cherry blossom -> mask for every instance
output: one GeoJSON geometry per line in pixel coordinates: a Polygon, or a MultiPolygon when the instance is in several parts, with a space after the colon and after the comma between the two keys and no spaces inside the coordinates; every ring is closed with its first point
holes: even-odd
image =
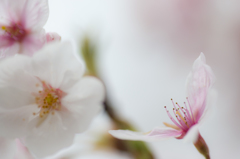
{"type": "Polygon", "coordinates": [[[21,138],[22,143],[28,148],[31,153],[41,158],[52,154],[63,148],[67,147],[71,145],[75,134],[85,131],[95,116],[100,111],[104,95],[104,88],[102,83],[97,78],[88,76],[83,77],[84,69],[82,62],[74,55],[73,49],[70,43],[54,43],[46,45],[44,48],[37,52],[31,57],[23,55],[17,55],[3,60],[0,64],[0,136],[11,138],[21,138]]]}
{"type": "Polygon", "coordinates": [[[190,140],[194,142],[201,137],[198,130],[199,125],[202,120],[207,109],[206,108],[208,98],[212,98],[208,95],[211,95],[211,88],[214,82],[214,78],[215,78],[211,69],[206,63],[205,57],[202,52],[199,57],[194,62],[192,70],[189,75],[187,79],[187,102],[184,102],[183,107],[178,103],[176,103],[171,99],[173,106],[172,113],[168,110],[166,106],[163,107],[166,109],[167,114],[173,123],[174,124],[164,123],[165,127],[156,127],[151,131],[147,133],[135,132],[128,130],[111,130],[108,132],[115,137],[120,139],[133,140],[152,141],[156,141],[168,138],[174,137],[178,139],[190,140]]]}
{"type": "Polygon", "coordinates": [[[42,47],[46,43],[45,32],[43,27],[47,20],[49,14],[48,1],[46,0],[1,0],[0,3],[0,48],[1,58],[7,57],[17,53],[32,55],[36,51],[42,47]]]}

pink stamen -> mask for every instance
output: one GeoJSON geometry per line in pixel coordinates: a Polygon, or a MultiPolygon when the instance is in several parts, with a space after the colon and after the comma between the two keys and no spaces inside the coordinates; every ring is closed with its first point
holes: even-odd
{"type": "Polygon", "coordinates": [[[186,102],[184,102],[185,108],[184,109],[187,114],[186,115],[191,122],[191,124],[195,124],[194,123],[190,114],[189,110],[187,109],[186,102]]]}
{"type": "Polygon", "coordinates": [[[184,113],[182,109],[178,103],[176,103],[179,108],[178,110],[180,109],[182,111],[182,113],[179,111],[182,116],[184,117],[185,115],[183,115],[184,113]],[[182,113],[183,113],[183,114],[182,113]]]}
{"type": "Polygon", "coordinates": [[[186,98],[188,102],[191,113],[194,124],[195,122],[195,121],[192,109],[190,103],[188,99],[188,97],[186,97],[186,98]]]}
{"type": "Polygon", "coordinates": [[[174,102],[172,98],[171,99],[172,103],[175,109],[177,110],[177,109],[174,102]]]}
{"type": "MultiPolygon", "coordinates": [[[[177,102],[175,106],[175,104],[173,100],[174,99],[171,99],[172,103],[174,108],[173,107],[173,112],[177,120],[177,121],[173,119],[173,118],[169,112],[166,108],[166,106],[164,107],[166,110],[169,117],[175,125],[181,129],[186,132],[191,126],[195,124],[194,118],[190,104],[189,104],[190,112],[187,107],[186,102],[184,102],[185,108],[180,106],[177,102]]],[[[190,102],[189,101],[187,97],[188,103],[190,102]]]]}
{"type": "Polygon", "coordinates": [[[187,129],[186,125],[181,121],[183,120],[179,120],[182,118],[179,119],[177,113],[176,115],[176,111],[173,110],[174,113],[178,121],[182,127],[182,129],[186,131],[187,129]]]}
{"type": "Polygon", "coordinates": [[[185,129],[177,123],[173,118],[167,109],[165,105],[164,108],[165,108],[167,113],[169,117],[175,125],[181,129],[185,129]]]}
{"type": "MultiPolygon", "coordinates": [[[[183,111],[184,109],[183,107],[179,107],[181,106],[177,103],[176,103],[181,110],[184,115],[180,114],[185,117],[187,121],[191,126],[192,122],[190,119],[189,119],[187,114],[185,114],[187,113],[183,111]]],[[[186,111],[187,110],[185,110],[185,111],[186,111]]],[[[180,111],[180,113],[181,113],[181,112],[180,111]]]]}

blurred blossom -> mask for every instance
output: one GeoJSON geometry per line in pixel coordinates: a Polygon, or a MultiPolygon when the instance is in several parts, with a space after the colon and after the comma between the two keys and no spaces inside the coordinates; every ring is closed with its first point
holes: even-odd
{"type": "Polygon", "coordinates": [[[145,36],[149,36],[153,39],[157,41],[163,41],[169,45],[177,46],[182,49],[196,49],[196,47],[201,48],[207,45],[205,38],[209,37],[208,34],[211,28],[211,17],[212,11],[209,9],[211,4],[210,1],[204,0],[139,0],[133,0],[135,7],[133,8],[136,12],[135,16],[137,17],[141,24],[140,28],[144,28],[145,36]]]}
{"type": "Polygon", "coordinates": [[[46,37],[47,43],[57,41],[61,41],[61,36],[54,32],[50,32],[46,34],[46,37]]]}
{"type": "Polygon", "coordinates": [[[38,157],[43,157],[54,153],[63,148],[71,145],[75,134],[85,131],[93,118],[97,114],[101,108],[102,102],[104,98],[104,91],[103,84],[97,78],[91,77],[83,77],[84,71],[82,63],[74,56],[72,46],[68,43],[54,43],[47,46],[35,54],[32,58],[22,55],[15,56],[7,59],[0,63],[0,72],[1,76],[0,85],[0,133],[2,137],[22,138],[24,145],[28,147],[31,152],[38,157]]]}
{"type": "MultiPolygon", "coordinates": [[[[147,133],[139,133],[127,130],[112,130],[108,132],[119,139],[135,140],[150,141],[154,141],[161,140],[167,138],[174,137],[178,139],[190,140],[194,143],[197,148],[196,143],[198,143],[199,139],[204,141],[199,133],[198,128],[201,121],[204,116],[203,114],[206,112],[207,96],[211,101],[212,96],[208,97],[212,86],[214,81],[214,76],[212,71],[210,67],[206,63],[205,57],[203,53],[201,53],[194,63],[193,68],[188,77],[187,82],[188,108],[186,103],[184,103],[185,107],[181,107],[177,102],[175,106],[175,104],[171,98],[174,107],[173,109],[174,117],[176,117],[176,121],[171,115],[169,111],[165,105],[165,108],[169,117],[172,121],[174,125],[166,123],[163,124],[168,128],[155,128],[151,131],[147,133]]],[[[206,151],[206,155],[210,155],[207,149],[206,151]]]]}
{"type": "Polygon", "coordinates": [[[120,152],[115,149],[111,143],[106,143],[110,141],[108,140],[103,142],[108,144],[105,145],[99,144],[99,140],[106,140],[105,135],[107,135],[112,138],[114,138],[112,136],[107,133],[110,128],[112,128],[112,123],[110,119],[102,112],[94,119],[90,126],[88,130],[87,130],[83,133],[75,135],[74,141],[72,145],[59,151],[59,152],[51,156],[44,158],[45,159],[84,159],[88,158],[97,159],[101,158],[108,159],[115,159],[113,158],[119,159],[131,159],[134,157],[132,157],[127,153],[120,152]]]}
{"type": "Polygon", "coordinates": [[[50,33],[46,35],[43,27],[48,19],[49,11],[48,4],[48,0],[1,0],[0,3],[0,48],[1,58],[7,57],[13,55],[17,53],[32,55],[36,51],[42,47],[45,43],[53,40],[53,38],[59,41],[59,36],[55,33],[50,33]]]}

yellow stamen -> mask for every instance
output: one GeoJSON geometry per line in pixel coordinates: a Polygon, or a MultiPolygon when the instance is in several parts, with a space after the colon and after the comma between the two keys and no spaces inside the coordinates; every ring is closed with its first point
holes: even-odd
{"type": "Polygon", "coordinates": [[[184,117],[182,117],[181,113],[178,112],[180,111],[176,111],[176,114],[180,116],[179,117],[183,120],[185,124],[189,127],[187,123],[187,122],[184,117]]]}
{"type": "Polygon", "coordinates": [[[180,128],[175,125],[163,122],[164,125],[171,128],[178,130],[182,130],[180,128]]]}
{"type": "Polygon", "coordinates": [[[6,27],[4,26],[0,27],[3,29],[1,30],[6,30],[6,27]]]}

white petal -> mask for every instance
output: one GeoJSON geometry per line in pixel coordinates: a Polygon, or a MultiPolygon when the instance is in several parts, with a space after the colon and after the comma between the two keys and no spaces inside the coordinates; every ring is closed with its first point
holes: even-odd
{"type": "Polygon", "coordinates": [[[195,115],[196,121],[198,121],[202,115],[205,109],[206,105],[206,100],[208,92],[211,88],[215,80],[215,77],[211,69],[206,63],[205,57],[203,53],[201,53],[199,57],[195,61],[193,65],[192,71],[190,73],[187,79],[187,92],[188,98],[190,102],[192,108],[195,115]]]}
{"type": "Polygon", "coordinates": [[[25,106],[18,108],[9,110],[5,110],[1,109],[0,112],[0,136],[12,138],[16,138],[25,136],[27,132],[27,126],[32,117],[33,112],[36,112],[37,107],[38,106],[34,104],[32,105],[25,106]]]}
{"type": "Polygon", "coordinates": [[[67,96],[65,96],[62,100],[62,105],[74,115],[76,125],[71,124],[73,125],[71,126],[75,126],[78,128],[78,132],[81,132],[85,130],[88,126],[92,120],[101,109],[102,107],[102,103],[104,99],[104,87],[100,80],[94,77],[83,77],[77,84],[72,86],[72,88],[64,92],[67,92],[67,96]]]}
{"type": "MultiPolygon", "coordinates": [[[[74,132],[63,125],[62,120],[60,115],[56,112],[54,115],[50,114],[48,116],[43,123],[39,124],[39,118],[36,118],[33,120],[31,122],[28,129],[29,133],[27,137],[26,137],[24,141],[25,145],[29,148],[30,152],[31,152],[39,158],[42,158],[55,153],[61,149],[70,146],[73,142],[75,132],[74,132]]],[[[71,117],[71,114],[67,114],[67,112],[64,114],[69,117],[71,117]]],[[[67,126],[72,125],[69,122],[67,126]]]]}
{"type": "Polygon", "coordinates": [[[187,143],[191,142],[194,143],[197,141],[199,133],[199,128],[198,130],[199,126],[197,123],[196,125],[192,126],[188,131],[186,135],[184,136],[183,141],[187,143]]]}
{"type": "Polygon", "coordinates": [[[14,156],[17,149],[16,144],[14,139],[9,139],[0,137],[0,155],[2,159],[13,159],[14,156]]]}
{"type": "Polygon", "coordinates": [[[37,92],[36,83],[38,82],[36,78],[31,75],[27,72],[26,73],[26,69],[30,61],[30,59],[31,58],[19,55],[14,57],[13,57],[3,60],[0,64],[0,107],[3,108],[7,109],[16,108],[27,105],[32,104],[34,101],[34,97],[32,94],[33,92],[37,92]]]}
{"type": "Polygon", "coordinates": [[[150,132],[148,133],[135,132],[128,130],[110,130],[109,133],[115,137],[120,139],[127,140],[147,141],[151,141],[149,142],[156,141],[160,141],[168,138],[175,137],[179,137],[182,133],[183,132],[174,129],[168,128],[157,128],[159,127],[155,128],[150,132]]]}
{"type": "Polygon", "coordinates": [[[52,43],[47,45],[33,56],[32,67],[31,73],[43,80],[55,88],[59,88],[62,84],[63,81],[69,81],[73,82],[73,84],[80,79],[83,74],[84,70],[82,62],[79,61],[75,56],[73,52],[73,48],[71,44],[67,42],[63,42],[65,43],[52,43]]]}

